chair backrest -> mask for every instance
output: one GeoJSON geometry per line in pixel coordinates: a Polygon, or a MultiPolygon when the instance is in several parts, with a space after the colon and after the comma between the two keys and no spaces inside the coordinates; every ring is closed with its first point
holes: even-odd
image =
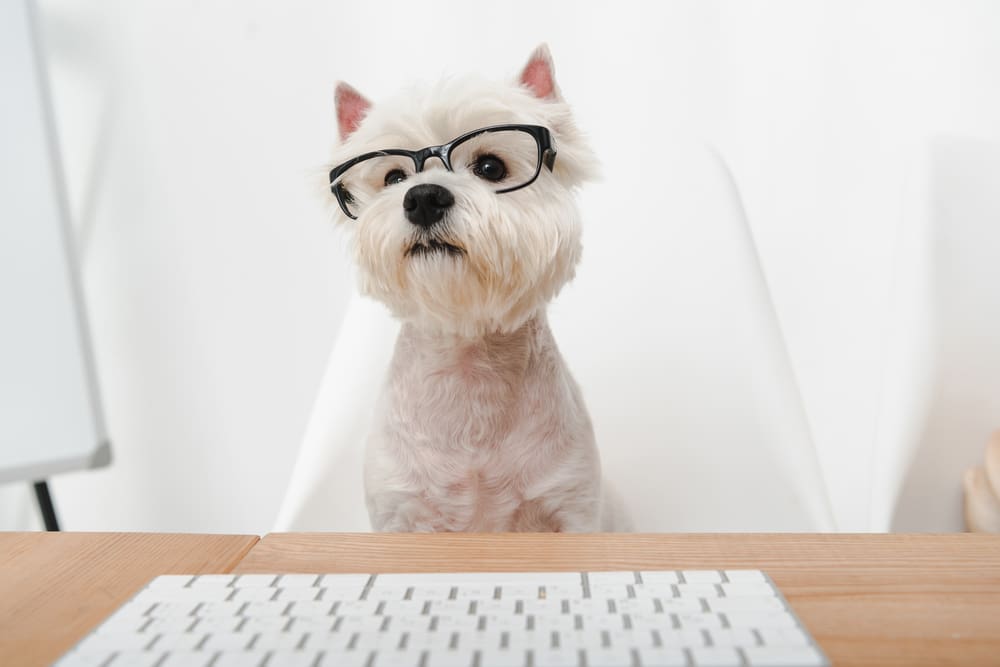
{"type": "Polygon", "coordinates": [[[905,190],[882,406],[874,453],[872,527],[876,530],[944,532],[963,530],[962,501],[962,476],[965,469],[980,462],[990,433],[1000,428],[1000,155],[1000,143],[976,139],[939,137],[929,142],[912,163],[905,190]]]}
{"type": "MultiPolygon", "coordinates": [[[[656,176],[656,190],[648,195],[648,215],[622,220],[616,216],[615,196],[603,185],[584,192],[585,254],[578,276],[550,308],[549,317],[557,341],[581,387],[594,423],[606,477],[617,487],[638,531],[789,531],[832,530],[834,525],[825,488],[782,337],[736,188],[720,157],[705,145],[675,142],[656,176]]],[[[361,458],[367,426],[397,328],[379,306],[356,298],[342,326],[276,529],[368,530],[361,484],[361,458]]],[[[648,182],[648,173],[629,179],[625,183],[648,182]]]]}

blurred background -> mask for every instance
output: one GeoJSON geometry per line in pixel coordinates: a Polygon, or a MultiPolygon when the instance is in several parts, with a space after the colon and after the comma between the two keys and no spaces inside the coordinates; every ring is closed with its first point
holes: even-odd
{"type": "MultiPolygon", "coordinates": [[[[323,187],[316,182],[335,139],[332,91],[344,79],[375,101],[407,83],[465,70],[512,78],[541,41],[550,45],[560,86],[605,167],[602,181],[587,188],[590,200],[614,200],[618,216],[657,222],[657,136],[696,136],[719,151],[738,186],[789,352],[840,529],[883,529],[869,498],[894,342],[893,314],[900,256],[925,193],[918,184],[941,141],[996,148],[1000,129],[1000,4],[986,1],[894,2],[507,2],[502,5],[461,2],[226,1],[38,0],[38,11],[106,420],[115,455],[112,467],[59,475],[50,480],[64,529],[268,532],[284,497],[326,361],[353,289],[345,236],[330,224],[323,187]],[[648,165],[649,180],[635,182],[636,165],[648,165]]],[[[0,529],[37,528],[36,508],[27,483],[0,485],[0,529]]]]}

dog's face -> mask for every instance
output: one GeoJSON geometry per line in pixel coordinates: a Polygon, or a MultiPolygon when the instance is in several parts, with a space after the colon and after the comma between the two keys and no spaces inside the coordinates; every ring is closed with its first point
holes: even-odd
{"type": "Polygon", "coordinates": [[[573,195],[575,188],[595,171],[595,163],[556,88],[551,60],[545,47],[537,49],[516,81],[498,83],[466,78],[447,80],[430,89],[410,91],[394,100],[372,104],[344,83],[337,87],[337,115],[342,141],[331,164],[340,165],[359,156],[369,155],[336,178],[340,204],[337,215],[352,230],[361,291],[384,302],[396,316],[429,331],[471,336],[515,330],[546,304],[573,275],[581,253],[581,226],[573,195]],[[445,145],[465,136],[449,148],[417,153],[368,155],[391,149],[412,151],[445,145]],[[523,127],[475,134],[481,128],[514,124],[523,127]],[[549,138],[552,151],[545,150],[549,138]]]}

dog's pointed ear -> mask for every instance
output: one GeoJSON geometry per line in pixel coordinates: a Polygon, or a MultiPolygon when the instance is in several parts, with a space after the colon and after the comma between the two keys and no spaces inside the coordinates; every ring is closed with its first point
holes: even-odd
{"type": "Polygon", "coordinates": [[[544,100],[556,100],[561,99],[559,91],[555,81],[554,68],[551,55],[547,45],[543,43],[534,50],[519,77],[519,83],[527,88],[537,97],[544,100]]]}
{"type": "Polygon", "coordinates": [[[351,86],[343,82],[338,82],[335,91],[335,103],[338,129],[341,140],[347,139],[357,128],[371,106],[371,102],[351,86]]]}

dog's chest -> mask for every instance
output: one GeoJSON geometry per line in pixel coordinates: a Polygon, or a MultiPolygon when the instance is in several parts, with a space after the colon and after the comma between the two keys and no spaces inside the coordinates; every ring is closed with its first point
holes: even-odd
{"type": "Polygon", "coordinates": [[[396,462],[423,506],[424,527],[431,530],[493,531],[504,530],[551,530],[534,506],[531,488],[539,475],[547,469],[542,439],[557,437],[558,392],[546,386],[526,354],[518,350],[498,350],[477,346],[446,351],[429,358],[418,358],[397,366],[390,386],[389,425],[397,450],[396,462]]]}

